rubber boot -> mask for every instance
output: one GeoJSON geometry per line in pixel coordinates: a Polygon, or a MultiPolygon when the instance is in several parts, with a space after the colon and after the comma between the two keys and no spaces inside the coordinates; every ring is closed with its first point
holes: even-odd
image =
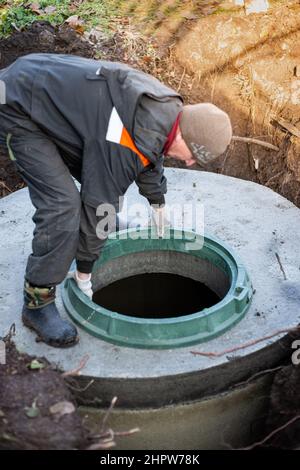
{"type": "Polygon", "coordinates": [[[37,333],[36,341],[42,341],[54,347],[69,347],[75,345],[79,340],[77,331],[74,325],[61,318],[54,301],[55,301],[55,287],[36,287],[32,286],[25,280],[24,293],[24,304],[22,312],[22,320],[24,325],[37,333]]]}

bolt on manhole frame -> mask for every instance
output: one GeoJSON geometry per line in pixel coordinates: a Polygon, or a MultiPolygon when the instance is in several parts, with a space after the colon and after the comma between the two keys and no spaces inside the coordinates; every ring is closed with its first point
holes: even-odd
{"type": "Polygon", "coordinates": [[[124,256],[143,252],[172,251],[186,254],[211,263],[229,277],[229,288],[224,298],[214,305],[192,314],[166,318],[142,318],[126,315],[108,310],[95,303],[82,293],[73,279],[66,279],[62,287],[62,299],[67,312],[74,322],[89,333],[101,339],[117,345],[137,348],[152,349],[168,349],[188,346],[208,341],[222,334],[235,325],[242,319],[249,309],[253,294],[252,285],[247,271],[239,257],[230,247],[214,236],[206,233],[202,236],[194,232],[171,229],[169,238],[151,238],[151,228],[142,230],[128,229],[110,235],[107,240],[100,256],[94,266],[93,273],[100,271],[106,263],[124,256]],[[190,243],[198,243],[199,249],[190,249],[190,243]]]}

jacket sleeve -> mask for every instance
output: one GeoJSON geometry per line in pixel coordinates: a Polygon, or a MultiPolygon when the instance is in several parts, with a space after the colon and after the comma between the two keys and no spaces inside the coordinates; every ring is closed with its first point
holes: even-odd
{"type": "Polygon", "coordinates": [[[139,189],[139,193],[143,196],[147,198],[150,204],[158,204],[160,205],[165,203],[165,199],[164,195],[167,191],[167,181],[165,176],[164,176],[163,157],[161,157],[156,165],[152,167],[148,166],[143,170],[139,174],[136,183],[139,189]]]}
{"type": "Polygon", "coordinates": [[[178,97],[168,98],[162,101],[151,98],[145,94],[142,98],[136,111],[134,133],[135,143],[142,153],[147,156],[152,163],[152,165],[145,168],[140,172],[136,181],[140,194],[146,197],[150,204],[164,204],[165,200],[164,195],[167,191],[167,182],[164,173],[163,161],[164,159],[163,154],[164,148],[167,138],[178,115],[182,109],[182,100],[178,97]]]}
{"type": "Polygon", "coordinates": [[[101,216],[96,216],[96,208],[83,203],[82,204],[80,226],[79,242],[76,257],[77,270],[84,273],[91,273],[94,263],[97,260],[106,241],[107,237],[103,238],[99,238],[97,234],[97,225],[104,218],[101,216]]]}

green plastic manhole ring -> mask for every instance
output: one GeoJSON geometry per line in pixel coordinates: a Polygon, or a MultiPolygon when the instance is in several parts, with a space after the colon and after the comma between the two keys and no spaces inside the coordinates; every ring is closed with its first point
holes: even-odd
{"type": "Polygon", "coordinates": [[[81,292],[73,279],[66,279],[62,288],[62,296],[64,305],[71,318],[81,327],[89,333],[108,342],[129,347],[152,349],[159,349],[183,347],[208,341],[222,334],[240,321],[249,309],[253,293],[252,285],[247,272],[238,256],[225,244],[212,235],[199,235],[192,232],[177,230],[171,230],[168,239],[150,237],[149,229],[140,230],[128,229],[113,234],[109,237],[99,258],[94,265],[93,273],[103,269],[107,263],[124,256],[128,256],[140,253],[164,251],[171,252],[184,253],[188,256],[196,257],[198,262],[209,262],[228,277],[229,288],[226,294],[217,304],[192,314],[163,319],[139,318],[125,315],[108,310],[96,304],[81,292]]]}

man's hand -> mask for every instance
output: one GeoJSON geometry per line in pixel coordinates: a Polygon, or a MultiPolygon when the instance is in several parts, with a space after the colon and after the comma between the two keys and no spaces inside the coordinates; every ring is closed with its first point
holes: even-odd
{"type": "Polygon", "coordinates": [[[91,280],[91,274],[81,273],[76,270],[75,271],[69,272],[67,276],[67,278],[73,278],[75,281],[79,289],[86,295],[91,299],[92,299],[93,294],[91,280]]]}
{"type": "Polygon", "coordinates": [[[152,205],[152,223],[156,228],[158,237],[162,238],[165,234],[166,229],[170,227],[170,222],[167,218],[165,212],[165,208],[152,205]]]}

